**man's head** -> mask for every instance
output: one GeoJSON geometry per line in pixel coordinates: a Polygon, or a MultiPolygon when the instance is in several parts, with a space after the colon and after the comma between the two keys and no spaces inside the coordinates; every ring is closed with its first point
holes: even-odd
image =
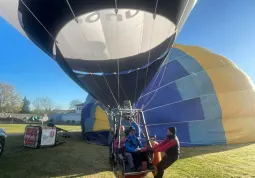
{"type": "Polygon", "coordinates": [[[125,127],[121,125],[120,128],[120,132],[124,132],[125,131],[125,127]]]}
{"type": "Polygon", "coordinates": [[[167,131],[167,135],[170,136],[177,134],[176,133],[176,128],[174,127],[169,127],[167,131]]]}
{"type": "Polygon", "coordinates": [[[151,142],[155,141],[156,139],[156,135],[152,136],[149,137],[149,138],[151,142]]]}
{"type": "Polygon", "coordinates": [[[129,135],[135,135],[136,130],[135,129],[134,127],[130,127],[129,131],[129,135]]]}

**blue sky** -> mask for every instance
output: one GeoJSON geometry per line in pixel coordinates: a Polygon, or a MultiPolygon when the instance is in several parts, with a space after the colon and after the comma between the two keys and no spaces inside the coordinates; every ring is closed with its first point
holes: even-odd
{"type": "MultiPolygon", "coordinates": [[[[228,58],[238,65],[242,69],[255,81],[254,63],[255,49],[255,25],[254,21],[255,15],[255,0],[199,0],[182,30],[177,39],[177,43],[201,46],[228,58]]],[[[33,100],[38,97],[50,97],[58,107],[68,108],[70,100],[77,99],[84,101],[87,95],[83,90],[70,79],[67,76],[58,66],[54,61],[45,54],[31,42],[25,38],[6,22],[0,18],[0,47],[1,51],[0,62],[0,82],[6,82],[15,86],[18,92],[23,96],[27,96],[28,99],[33,100]]]]}

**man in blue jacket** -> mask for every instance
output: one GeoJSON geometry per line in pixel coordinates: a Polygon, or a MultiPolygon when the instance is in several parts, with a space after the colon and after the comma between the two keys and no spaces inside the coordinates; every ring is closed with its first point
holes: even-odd
{"type": "Polygon", "coordinates": [[[139,126],[134,120],[130,120],[131,128],[132,126],[135,130],[135,135],[139,140],[141,137],[141,130],[139,126]]]}
{"type": "Polygon", "coordinates": [[[125,148],[126,152],[127,152],[131,153],[134,159],[135,167],[137,170],[140,166],[142,161],[147,161],[147,156],[145,152],[140,152],[140,151],[143,146],[140,141],[138,137],[137,139],[136,132],[136,131],[134,127],[132,125],[129,131],[129,134],[126,140],[125,144],[125,148]]]}

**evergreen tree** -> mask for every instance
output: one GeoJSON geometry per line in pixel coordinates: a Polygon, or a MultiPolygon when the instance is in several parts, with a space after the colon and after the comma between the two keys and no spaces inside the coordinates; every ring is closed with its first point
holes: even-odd
{"type": "Polygon", "coordinates": [[[27,100],[26,95],[23,100],[23,106],[21,112],[22,113],[29,113],[30,111],[30,102],[31,101],[27,100]]]}

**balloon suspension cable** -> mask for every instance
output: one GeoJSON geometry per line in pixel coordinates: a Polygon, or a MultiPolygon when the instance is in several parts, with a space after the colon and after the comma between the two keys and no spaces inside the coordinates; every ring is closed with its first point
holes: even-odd
{"type": "MultiPolygon", "coordinates": [[[[149,91],[144,95],[140,97],[139,96],[138,102],[143,96],[144,98],[146,94],[147,95],[146,99],[144,101],[145,104],[149,96],[148,92],[149,94],[150,92],[153,88],[156,82],[158,77],[159,77],[160,70],[159,69],[156,75],[156,77],[153,82],[152,86],[151,86],[149,91]]],[[[160,67],[161,68],[163,66],[164,62],[163,62],[160,67]]]]}
{"type": "MultiPolygon", "coordinates": [[[[118,94],[118,101],[119,103],[120,95],[120,89],[119,91],[120,86],[119,75],[119,59],[117,59],[117,64],[118,72],[117,76],[118,74],[117,80],[118,94]]],[[[126,97],[125,93],[124,94],[126,97]]],[[[122,88],[122,87],[121,86],[121,88],[122,88]]]]}
{"type": "MultiPolygon", "coordinates": [[[[165,64],[164,70],[162,75],[161,76],[160,82],[158,84],[157,88],[152,97],[150,97],[150,99],[147,103],[148,97],[149,99],[149,94],[148,94],[144,103],[145,105],[142,107],[144,108],[148,106],[155,96],[159,88],[159,86],[160,86],[164,76],[167,66],[167,64],[165,64]]],[[[175,39],[176,38],[176,34],[174,37],[172,37],[169,43],[169,45],[171,45],[175,39]]],[[[162,67],[167,59],[167,56],[162,64],[162,67]]],[[[172,49],[172,47],[169,51],[168,55],[171,53],[172,49]]],[[[148,92],[148,93],[152,90],[153,86],[148,92]]],[[[157,72],[160,73],[160,71],[157,72]]],[[[154,83],[155,85],[155,82],[154,83]]]]}
{"type": "MultiPolygon", "coordinates": [[[[126,99],[128,100],[128,98],[125,92],[125,91],[122,86],[120,82],[119,81],[119,85],[126,99]]],[[[115,76],[118,81],[118,79],[117,74],[115,72],[115,76]]]]}
{"type": "MultiPolygon", "coordinates": [[[[106,104],[109,105],[109,104],[105,98],[103,92],[97,83],[97,82],[94,77],[92,72],[91,74],[90,72],[91,77],[92,77],[95,84],[100,92],[103,99],[106,104]]],[[[105,93],[107,95],[108,99],[110,97],[105,93]]]]}
{"type": "MultiPolygon", "coordinates": [[[[179,80],[182,80],[188,77],[190,77],[190,75],[189,75],[179,78],[178,79],[165,84],[155,89],[150,91],[149,93],[148,91],[145,95],[144,94],[141,98],[155,91],[163,88],[169,86],[169,85],[174,83],[175,82],[179,80]]],[[[183,56],[176,58],[173,60],[172,60],[169,62],[167,64],[171,62],[176,60],[177,59],[183,58],[184,57],[188,55],[183,55],[183,56]]],[[[193,75],[197,76],[198,72],[199,73],[204,71],[200,71],[195,73],[193,72],[190,74],[193,75]]],[[[207,70],[207,71],[210,70],[214,69],[212,68],[208,69],[207,70]]]]}
{"type": "Polygon", "coordinates": [[[189,1],[191,0],[188,0],[183,11],[181,16],[176,26],[177,26],[178,29],[179,24],[182,19],[187,7],[188,7],[189,1]]]}
{"type": "MultiPolygon", "coordinates": [[[[154,108],[150,108],[143,111],[143,112],[147,112],[152,110],[160,108],[171,105],[184,102],[189,100],[197,98],[197,97],[198,96],[194,97],[183,100],[178,101],[165,104],[153,107],[154,108]]],[[[214,96],[214,94],[207,94],[203,95],[200,95],[200,97],[210,96],[214,96]]]]}
{"type": "Polygon", "coordinates": [[[156,3],[153,16],[154,20],[156,17],[157,8],[158,4],[158,0],[156,0],[156,3]]]}
{"type": "Polygon", "coordinates": [[[115,0],[115,14],[118,14],[118,11],[117,0],[115,0]]]}
{"type": "MultiPolygon", "coordinates": [[[[148,90],[148,93],[146,94],[148,94],[146,99],[144,103],[145,103],[145,104],[142,109],[146,107],[153,99],[156,94],[163,79],[163,77],[165,73],[167,66],[167,64],[165,64],[165,60],[167,60],[167,57],[162,64],[161,68],[164,64],[165,66],[163,73],[161,77],[161,79],[156,90],[155,91],[153,95],[148,102],[149,103],[146,103],[148,99],[150,91],[152,90],[155,83],[156,79],[155,80],[152,87],[151,88],[149,92],[148,90]]],[[[178,26],[180,22],[183,17],[185,11],[189,3],[189,0],[188,0],[183,11],[181,16],[177,24],[174,35],[176,35],[170,39],[169,42],[168,48],[170,48],[171,44],[172,45],[176,38],[178,29],[178,26]]],[[[170,54],[172,49],[172,48],[170,49],[168,54],[170,54]]],[[[171,31],[170,29],[169,36],[170,36],[171,31]]]]}
{"type": "Polygon", "coordinates": [[[135,91],[134,102],[136,99],[137,90],[138,80],[139,69],[139,67],[137,70],[136,79],[136,84],[135,91]]]}
{"type": "Polygon", "coordinates": [[[151,47],[153,34],[154,30],[154,26],[156,17],[157,8],[158,4],[158,0],[156,0],[155,11],[154,9],[153,19],[152,30],[150,40],[150,45],[148,58],[147,62],[146,73],[145,77],[144,90],[145,90],[147,83],[147,78],[149,63],[151,55],[151,47]]]}
{"type": "MultiPolygon", "coordinates": [[[[157,86],[159,87],[154,90],[152,90],[154,86],[159,75],[160,71],[159,71],[158,71],[155,79],[154,80],[154,81],[151,87],[150,86],[150,90],[145,94],[139,97],[138,100],[139,102],[139,100],[147,95],[147,97],[144,101],[146,102],[149,94],[153,92],[154,91],[155,91],[160,88],[162,88],[158,86],[160,85],[157,86]]],[[[171,49],[170,48],[168,53],[166,57],[161,65],[159,69],[161,70],[164,65],[165,65],[165,67],[166,69],[166,65],[171,62],[174,60],[172,60],[168,62],[164,62],[167,61],[167,56],[171,53],[171,49]]],[[[176,34],[177,30],[175,30],[175,34],[174,38],[170,38],[168,46],[169,49],[170,47],[172,43],[172,40],[173,42],[176,38],[176,34]]],[[[163,78],[164,77],[162,77],[160,81],[160,84],[163,78]]],[[[165,71],[163,74],[164,76],[165,71]]],[[[184,56],[186,56],[185,54],[184,56]]]]}
{"type": "Polygon", "coordinates": [[[86,43],[90,50],[94,58],[96,58],[94,53],[89,44],[85,34],[81,26],[80,25],[80,24],[77,17],[76,16],[69,2],[69,0],[66,0],[66,1],[73,16],[76,22],[77,23],[80,30],[82,34],[85,39],[86,43]]]}
{"type": "MultiPolygon", "coordinates": [[[[107,81],[107,78],[106,80],[104,73],[103,75],[104,79],[113,97],[115,102],[116,102],[117,107],[119,107],[119,105],[110,87],[107,81]]],[[[101,64],[97,64],[101,72],[103,73],[101,68],[100,65],[101,64]]]]}
{"type": "Polygon", "coordinates": [[[120,84],[119,79],[119,60],[117,58],[118,68],[118,83],[117,81],[118,85],[117,83],[118,87],[118,103],[119,101],[120,93],[119,88],[120,84]]]}
{"type": "MultiPolygon", "coordinates": [[[[55,45],[58,47],[58,42],[54,37],[43,24],[36,16],[29,8],[24,2],[23,0],[20,0],[21,2],[31,14],[37,21],[44,29],[50,36],[53,40],[55,45]]],[[[42,45],[38,44],[36,45],[40,46],[42,45]]],[[[42,49],[44,48],[42,47],[41,47],[42,49]]],[[[70,6],[69,2],[68,3],[70,6]]]]}
{"type": "MultiPolygon", "coordinates": [[[[119,59],[117,59],[117,76],[118,74],[117,81],[118,95],[118,104],[120,101],[120,87],[119,72],[120,72],[119,69],[119,59]]],[[[119,45],[118,42],[119,44],[118,38],[119,34],[118,33],[118,13],[117,0],[115,0],[115,9],[116,21],[117,19],[116,24],[116,30],[117,36],[116,34],[117,38],[116,36],[117,41],[117,45],[119,45]]]]}
{"type": "Polygon", "coordinates": [[[36,16],[29,8],[23,1],[24,0],[20,0],[21,2],[33,16],[44,29],[51,37],[56,45],[57,45],[58,42],[56,40],[53,36],[48,30],[36,16]]]}

